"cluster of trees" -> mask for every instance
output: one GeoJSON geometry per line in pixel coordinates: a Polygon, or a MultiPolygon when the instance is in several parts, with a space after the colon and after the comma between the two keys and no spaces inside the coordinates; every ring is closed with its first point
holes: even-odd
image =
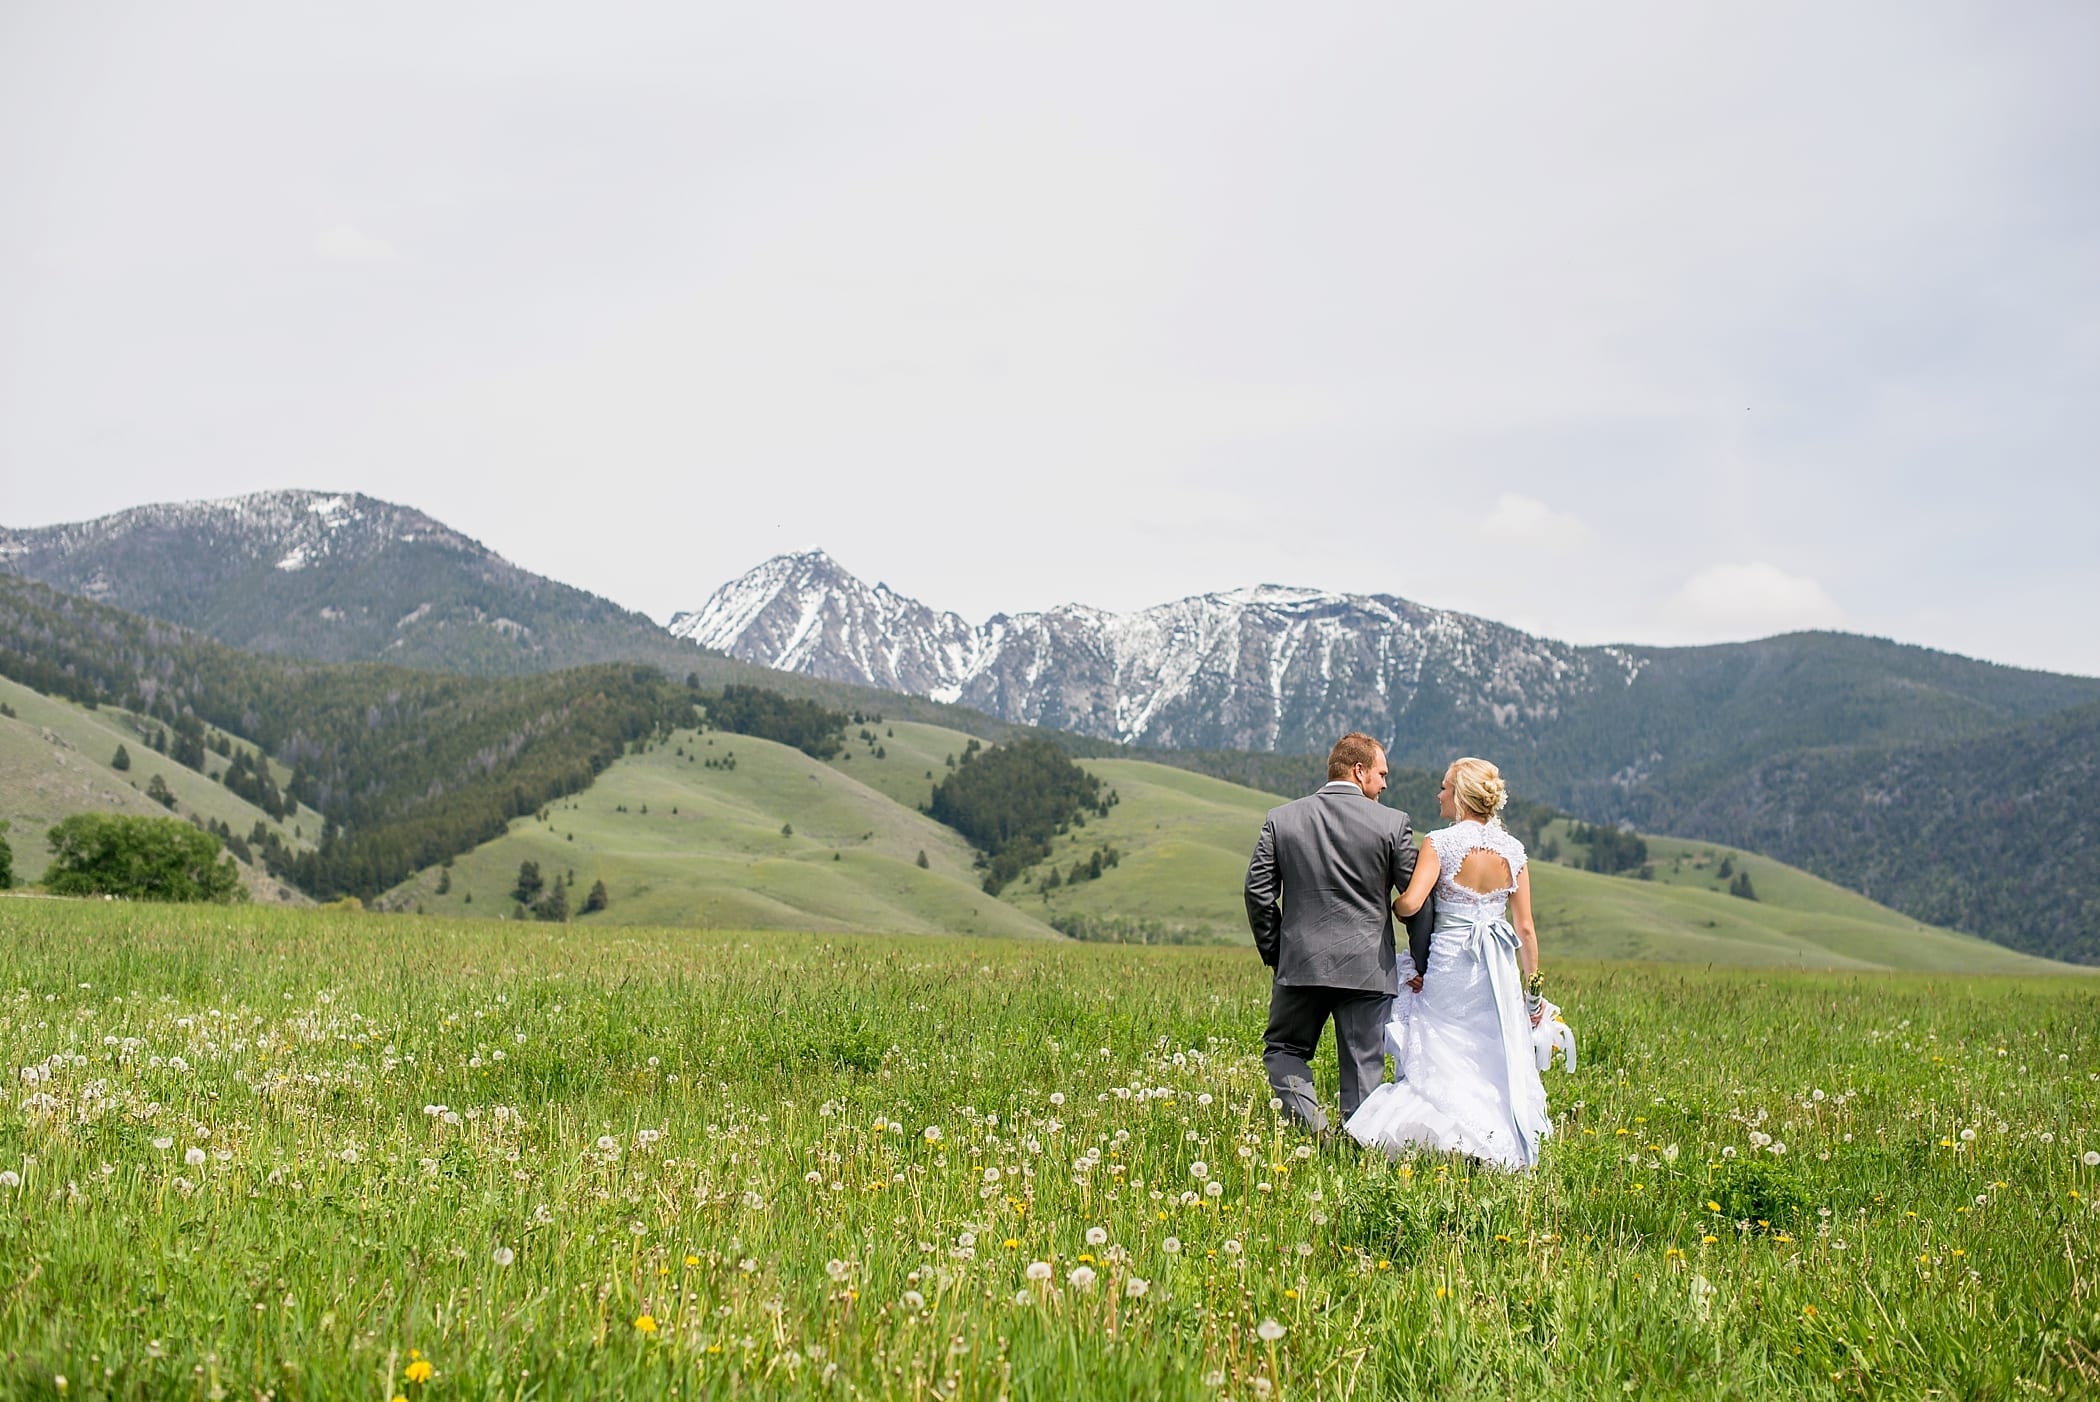
{"type": "Polygon", "coordinates": [[[1084,860],[1075,860],[1067,872],[1053,865],[1037,884],[1045,895],[1066,885],[1075,885],[1098,878],[1107,870],[1120,865],[1121,851],[1111,843],[1095,848],[1084,860]]]}
{"type": "MultiPolygon", "coordinates": [[[[570,918],[569,890],[576,883],[573,870],[555,877],[550,884],[545,880],[536,861],[526,860],[521,862],[511,894],[521,919],[525,914],[543,922],[564,923],[570,918]]],[[[581,905],[580,913],[589,914],[604,910],[609,906],[609,895],[601,878],[594,882],[581,905]]],[[[449,871],[440,887],[440,895],[449,888],[449,871]]]]}
{"type": "Polygon", "coordinates": [[[52,827],[47,835],[52,856],[42,882],[52,893],[64,895],[112,895],[132,899],[177,902],[229,902],[245,896],[236,867],[217,836],[180,820],[99,813],[81,813],[68,817],[52,827]]]}
{"type": "Polygon", "coordinates": [[[1049,857],[1052,839],[1075,825],[1083,826],[1089,810],[1103,817],[1119,799],[1051,742],[1031,737],[986,750],[974,739],[967,744],[954,769],[934,788],[927,812],[934,818],[959,832],[979,850],[985,892],[996,894],[1025,870],[1049,857]]]}
{"type": "MultiPolygon", "coordinates": [[[[274,840],[259,854],[266,869],[318,899],[376,896],[418,870],[501,834],[510,820],[583,788],[634,741],[691,723],[692,697],[649,667],[603,665],[536,675],[476,678],[368,664],[323,664],[243,653],[167,624],[128,615],[12,576],[0,576],[0,674],[86,704],[119,704],[166,730],[169,756],[201,759],[207,726],[246,737],[293,773],[280,796],[280,812],[311,806],[324,819],[320,845],[306,852],[274,840]]],[[[267,798],[268,766],[256,755],[237,767],[253,791],[267,798]]]]}
{"type": "Polygon", "coordinates": [[[1640,872],[1648,864],[1648,849],[1645,840],[1636,833],[1623,831],[1615,827],[1577,822],[1571,830],[1570,840],[1586,850],[1581,869],[1606,874],[1617,874],[1630,871],[1640,872]]]}
{"type": "Polygon", "coordinates": [[[763,688],[731,684],[705,703],[708,722],[717,729],[748,735],[791,746],[816,759],[829,759],[843,749],[849,716],[812,701],[788,697],[763,688]]]}
{"type": "Polygon", "coordinates": [[[1212,944],[1230,942],[1236,935],[1220,936],[1209,924],[1175,925],[1155,919],[1114,916],[1086,916],[1065,914],[1050,917],[1049,923],[1061,933],[1077,941],[1140,945],[1169,946],[1212,944]]]}
{"type": "Polygon", "coordinates": [[[0,890],[9,889],[13,884],[12,850],[4,837],[10,826],[5,820],[0,820],[0,890]]]}

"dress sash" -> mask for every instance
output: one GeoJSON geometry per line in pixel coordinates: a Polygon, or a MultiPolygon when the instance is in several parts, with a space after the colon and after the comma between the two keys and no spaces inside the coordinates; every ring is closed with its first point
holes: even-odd
{"type": "Polygon", "coordinates": [[[1470,937],[1475,943],[1488,975],[1498,1015],[1502,1056],[1500,1075],[1526,1167],[1537,1162],[1539,1141],[1550,1132],[1550,1124],[1523,1086],[1536,1080],[1532,1031],[1524,1001],[1517,955],[1519,940],[1513,928],[1501,914],[1468,916],[1440,909],[1436,915],[1435,938],[1470,937]]]}

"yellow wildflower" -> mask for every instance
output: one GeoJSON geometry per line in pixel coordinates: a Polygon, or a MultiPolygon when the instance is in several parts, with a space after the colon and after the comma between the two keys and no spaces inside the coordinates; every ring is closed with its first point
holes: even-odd
{"type": "Polygon", "coordinates": [[[659,1331],[657,1322],[651,1314],[643,1313],[634,1320],[634,1327],[638,1333],[647,1334],[654,1334],[659,1331]]]}
{"type": "Polygon", "coordinates": [[[415,1358],[404,1369],[404,1377],[408,1382],[418,1384],[427,1383],[434,1374],[434,1367],[427,1359],[415,1358]]]}

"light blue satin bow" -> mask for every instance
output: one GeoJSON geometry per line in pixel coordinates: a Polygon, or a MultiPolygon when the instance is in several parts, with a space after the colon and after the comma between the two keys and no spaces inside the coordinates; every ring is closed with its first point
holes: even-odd
{"type": "Polygon", "coordinates": [[[1537,1162],[1538,1142],[1550,1132],[1550,1123],[1519,1090],[1526,1079],[1536,1077],[1531,1025],[1524,1001],[1517,958],[1519,939],[1512,926],[1502,916],[1468,918],[1440,913],[1434,936],[1470,935],[1479,945],[1496,1003],[1503,1054],[1502,1080],[1526,1166],[1537,1162]]]}

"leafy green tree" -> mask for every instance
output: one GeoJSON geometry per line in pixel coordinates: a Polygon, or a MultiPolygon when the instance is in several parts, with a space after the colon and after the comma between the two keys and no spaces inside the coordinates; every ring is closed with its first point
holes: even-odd
{"type": "Polygon", "coordinates": [[[131,767],[131,757],[127,747],[120,742],[111,761],[111,765],[114,770],[121,772],[128,771],[131,767]]]}
{"type": "Polygon", "coordinates": [[[242,894],[236,866],[217,837],[180,820],[82,812],[67,818],[51,828],[47,838],[53,855],[44,882],[53,893],[67,895],[105,894],[131,899],[177,902],[231,902],[242,894]]]}
{"type": "Polygon", "coordinates": [[[604,883],[601,879],[595,881],[589,891],[582,907],[582,913],[589,914],[605,910],[609,904],[609,897],[604,883]]]}
{"type": "Polygon", "coordinates": [[[535,918],[543,922],[556,923],[566,923],[569,918],[569,909],[566,883],[556,880],[542,899],[533,905],[532,912],[535,918]]]}
{"type": "Polygon", "coordinates": [[[176,797],[167,785],[162,775],[156,773],[150,778],[146,793],[149,798],[172,810],[176,804],[176,797]]]}
{"type": "Polygon", "coordinates": [[[921,869],[930,869],[930,863],[927,854],[924,849],[920,849],[917,854],[916,861],[916,865],[921,869]]]}
{"type": "Polygon", "coordinates": [[[791,823],[784,823],[780,835],[784,838],[791,838],[793,835],[793,829],[791,823]]]}

